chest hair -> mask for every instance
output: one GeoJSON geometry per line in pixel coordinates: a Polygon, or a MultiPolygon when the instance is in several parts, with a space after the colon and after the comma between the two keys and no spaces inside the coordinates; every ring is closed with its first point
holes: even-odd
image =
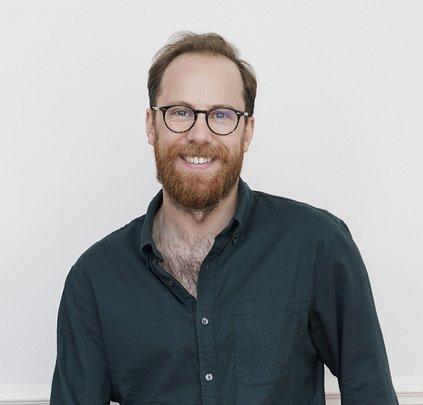
{"type": "Polygon", "coordinates": [[[164,259],[162,265],[189,293],[195,297],[197,296],[197,290],[198,276],[200,269],[202,263],[210,250],[213,242],[206,238],[185,236],[181,238],[171,238],[167,239],[158,237],[155,238],[157,247],[164,259]]]}

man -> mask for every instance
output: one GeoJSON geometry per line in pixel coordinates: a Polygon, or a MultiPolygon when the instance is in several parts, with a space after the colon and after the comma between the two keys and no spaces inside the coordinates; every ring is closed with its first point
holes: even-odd
{"type": "Polygon", "coordinates": [[[343,405],[393,405],[398,403],[392,385],[383,342],[364,265],[344,223],[329,213],[288,199],[251,191],[239,177],[244,155],[253,137],[256,82],[252,68],[239,58],[235,49],[217,34],[185,34],[177,36],[157,54],[149,73],[148,87],[151,105],[146,114],[147,141],[154,147],[158,179],[164,188],[152,201],[146,214],[100,241],[83,254],[68,275],[60,307],[58,325],[58,352],[51,397],[51,405],[106,405],[111,400],[127,405],[324,405],[324,363],[338,377],[343,405]]]}

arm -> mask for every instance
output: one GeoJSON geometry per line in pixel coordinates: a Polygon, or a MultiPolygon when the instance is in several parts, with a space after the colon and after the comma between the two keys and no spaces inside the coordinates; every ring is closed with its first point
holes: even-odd
{"type": "Polygon", "coordinates": [[[377,316],[367,272],[358,250],[345,225],[341,223],[320,261],[317,271],[314,307],[310,325],[313,342],[321,359],[338,379],[343,405],[399,405],[393,388],[383,339],[377,316]]]}
{"type": "Polygon", "coordinates": [[[67,278],[60,305],[58,319],[57,342],[57,359],[53,378],[50,405],[108,405],[111,398],[111,384],[103,349],[103,345],[100,326],[97,314],[97,309],[92,287],[83,270],[74,265],[67,278]]]}

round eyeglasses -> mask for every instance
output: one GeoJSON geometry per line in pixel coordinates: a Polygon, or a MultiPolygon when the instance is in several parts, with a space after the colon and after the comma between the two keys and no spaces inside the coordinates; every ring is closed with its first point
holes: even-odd
{"type": "Polygon", "coordinates": [[[205,117],[208,128],[214,133],[218,135],[228,135],[236,130],[238,126],[241,117],[249,117],[249,113],[227,108],[219,108],[211,110],[195,110],[185,106],[176,105],[158,107],[158,106],[151,107],[153,110],[162,112],[164,121],[167,128],[171,131],[177,133],[181,133],[189,131],[194,125],[199,114],[205,114],[205,117]]]}

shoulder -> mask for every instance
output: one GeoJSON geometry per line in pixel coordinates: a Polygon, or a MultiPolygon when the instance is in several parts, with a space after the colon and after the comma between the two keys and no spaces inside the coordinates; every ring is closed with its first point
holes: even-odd
{"type": "Polygon", "coordinates": [[[281,241],[292,250],[299,246],[302,253],[313,252],[322,264],[327,260],[329,253],[335,257],[349,257],[356,262],[360,262],[360,256],[349,229],[342,219],[324,209],[318,208],[306,203],[261,192],[254,192],[254,202],[249,229],[251,233],[260,235],[262,240],[272,241],[274,246],[276,241],[281,241]]]}
{"type": "Polygon", "coordinates": [[[84,252],[77,260],[70,273],[80,273],[90,277],[94,277],[100,273],[104,274],[109,269],[116,266],[116,264],[133,258],[138,256],[140,247],[140,237],[145,218],[145,214],[143,216],[136,218],[127,224],[109,234],[95,243],[84,252]]]}
{"type": "Polygon", "coordinates": [[[324,209],[313,206],[309,204],[284,197],[274,195],[260,191],[253,191],[254,199],[252,212],[250,218],[255,227],[262,226],[269,230],[273,229],[303,237],[331,239],[335,233],[340,232],[350,235],[348,228],[342,220],[332,213],[324,209]]]}

